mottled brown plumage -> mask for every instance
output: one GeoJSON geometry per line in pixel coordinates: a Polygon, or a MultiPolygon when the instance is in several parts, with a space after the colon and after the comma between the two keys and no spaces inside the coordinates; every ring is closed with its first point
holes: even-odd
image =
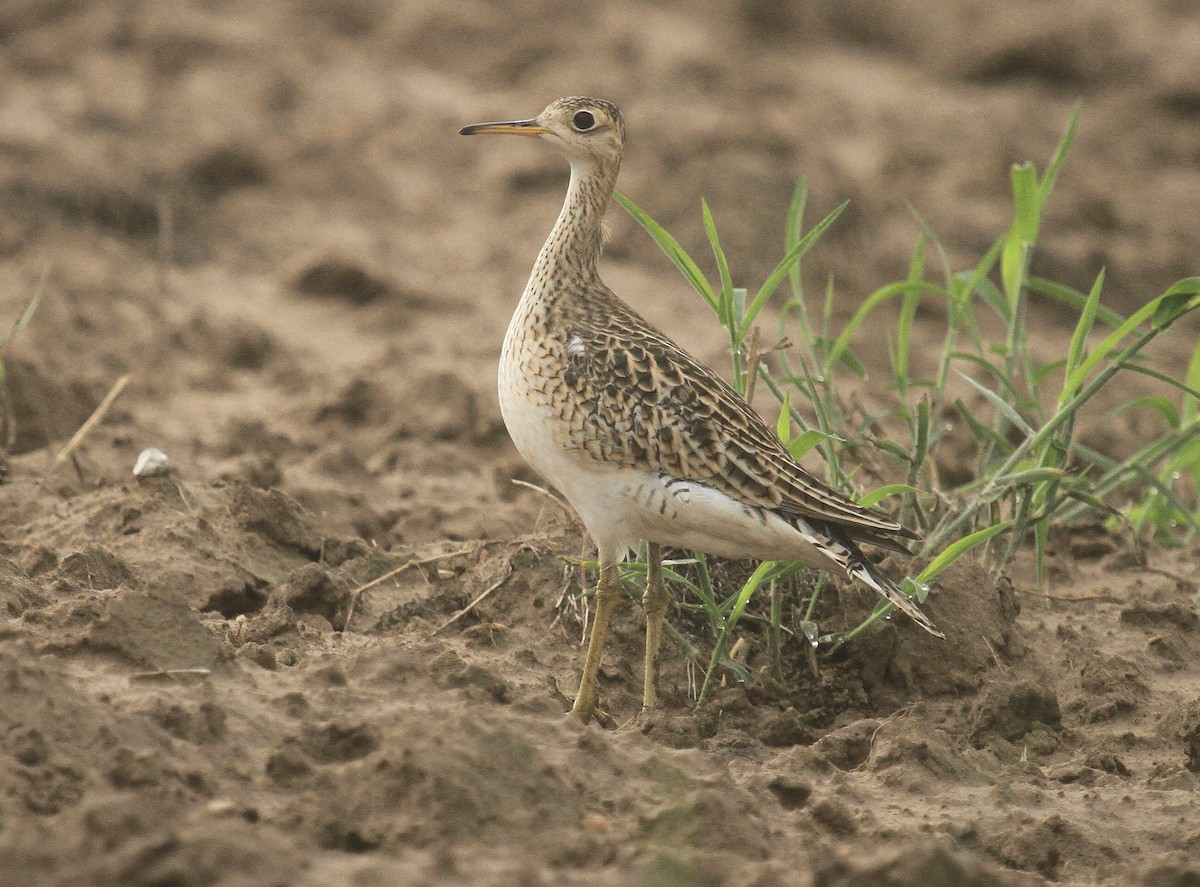
{"type": "Polygon", "coordinates": [[[640,538],[650,542],[652,562],[646,597],[647,643],[644,706],[656,703],[657,650],[667,600],[657,567],[663,545],[693,548],[724,556],[800,560],[817,566],[836,568],[872,586],[934,635],[939,633],[901,590],[857,549],[856,540],[904,551],[897,538],[918,538],[885,515],[862,508],[817,480],[793,460],[771,429],[727,383],[672,342],[608,289],[598,277],[602,218],[614,188],[626,133],[619,110],[608,102],[589,98],[558,99],[535,119],[464,127],[463,134],[496,133],[538,136],[556,145],[571,162],[571,178],[564,207],[537,259],[506,336],[498,373],[501,410],[515,444],[529,463],[568,498],[597,543],[601,567],[596,618],[575,711],[586,721],[595,709],[597,671],[609,616],[620,595],[611,570],[640,538]]]}

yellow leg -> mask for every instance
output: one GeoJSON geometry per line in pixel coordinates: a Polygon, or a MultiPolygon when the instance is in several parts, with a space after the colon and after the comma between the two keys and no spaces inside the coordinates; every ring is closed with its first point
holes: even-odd
{"type": "Polygon", "coordinates": [[[663,622],[669,601],[669,594],[662,580],[662,547],[651,542],[648,546],[647,565],[647,585],[643,600],[646,623],[646,640],[644,670],[643,709],[652,709],[658,705],[657,686],[659,675],[659,651],[661,643],[663,622]]]}
{"type": "Polygon", "coordinates": [[[587,723],[595,712],[598,692],[597,679],[604,645],[611,617],[622,597],[622,590],[615,577],[615,566],[601,563],[596,593],[596,611],[590,635],[583,672],[572,712],[587,723]]]}

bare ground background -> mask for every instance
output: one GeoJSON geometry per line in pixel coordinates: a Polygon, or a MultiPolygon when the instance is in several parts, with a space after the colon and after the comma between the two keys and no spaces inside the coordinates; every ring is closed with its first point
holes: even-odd
{"type": "MultiPolygon", "coordinates": [[[[1077,98],[1084,102],[1078,138],[1055,195],[1035,270],[1083,288],[1107,265],[1109,304],[1127,311],[1197,268],[1200,240],[1200,27],[1189,2],[916,1],[682,3],[181,2],[10,0],[0,8],[0,326],[16,319],[48,268],[41,308],[4,358],[15,432],[0,507],[0,881],[7,884],[238,885],[298,884],[1183,885],[1200,881],[1197,549],[1168,551],[1083,526],[1055,538],[1050,598],[1035,589],[1024,559],[1000,587],[971,565],[945,575],[928,607],[950,638],[941,645],[902,623],[884,625],[813,678],[797,643],[787,648],[787,681],[723,689],[705,710],[692,712],[681,654],[667,650],[664,712],[616,731],[581,726],[562,714],[580,664],[580,575],[564,559],[587,552],[578,525],[549,500],[510,481],[531,478],[503,433],[492,371],[508,316],[566,185],[561,161],[533,145],[458,140],[460,124],[533,114],[559,94],[599,94],[622,105],[633,135],[620,186],[700,253],[699,196],[709,199],[740,282],[754,285],[779,255],[783,214],[796,177],[808,176],[814,218],[847,198],[852,206],[806,262],[814,287],[834,274],[845,313],[870,289],[903,275],[917,232],[910,204],[941,234],[956,264],[971,263],[1008,224],[1008,165],[1047,159],[1077,98]],[[70,465],[51,458],[124,372],[132,383],[70,465]],[[129,471],[144,446],[166,450],[178,474],[137,483],[129,471]],[[406,562],[413,566],[364,593],[350,614],[350,590],[406,562]],[[466,617],[450,619],[487,588],[496,589],[466,617]]],[[[660,326],[717,367],[726,361],[708,313],[630,219],[613,212],[606,280],[660,326]]],[[[636,714],[641,620],[631,606],[619,616],[601,691],[619,724],[636,714]]],[[[1091,444],[1125,453],[1155,429],[1152,413],[1091,421],[1091,444]]],[[[1061,353],[1070,332],[1059,312],[1037,308],[1034,331],[1043,354],[1061,353]]],[[[854,624],[873,602],[853,591],[822,612],[823,625],[854,624]]],[[[1195,323],[1162,348],[1163,367],[1180,367],[1195,342],[1195,323]]],[[[762,640],[747,630],[747,663],[762,664],[762,640]]],[[[887,397],[878,373],[862,396],[887,397]]]]}

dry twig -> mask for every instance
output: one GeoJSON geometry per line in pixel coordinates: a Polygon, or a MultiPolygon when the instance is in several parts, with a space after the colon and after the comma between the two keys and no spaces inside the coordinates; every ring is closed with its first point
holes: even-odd
{"type": "Polygon", "coordinates": [[[467,614],[486,598],[504,584],[514,571],[510,560],[505,574],[481,593],[465,607],[436,629],[434,634],[438,634],[467,614]]]}
{"type": "Polygon", "coordinates": [[[92,413],[83,423],[68,442],[56,455],[50,469],[52,471],[72,456],[77,448],[86,436],[104,417],[131,379],[131,374],[127,373],[119,378],[92,413]]]}
{"type": "Polygon", "coordinates": [[[457,550],[407,562],[358,587],[351,592],[351,600],[343,626],[343,631],[348,630],[358,600],[362,593],[386,581],[411,568],[429,564],[459,556],[475,553],[481,546],[477,545],[471,548],[457,550]]]}

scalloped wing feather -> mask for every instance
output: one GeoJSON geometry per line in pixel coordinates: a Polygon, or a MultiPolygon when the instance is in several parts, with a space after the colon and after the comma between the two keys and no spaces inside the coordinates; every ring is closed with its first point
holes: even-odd
{"type": "Polygon", "coordinates": [[[610,292],[593,289],[587,296],[588,311],[560,321],[568,333],[563,377],[578,407],[569,444],[596,458],[657,469],[677,478],[703,482],[748,504],[764,507],[791,518],[812,518],[846,528],[851,538],[888,548],[906,550],[891,537],[920,538],[885,515],[858,506],[814,477],[794,460],[759,415],[716,373],[693,359],[610,292]]]}

